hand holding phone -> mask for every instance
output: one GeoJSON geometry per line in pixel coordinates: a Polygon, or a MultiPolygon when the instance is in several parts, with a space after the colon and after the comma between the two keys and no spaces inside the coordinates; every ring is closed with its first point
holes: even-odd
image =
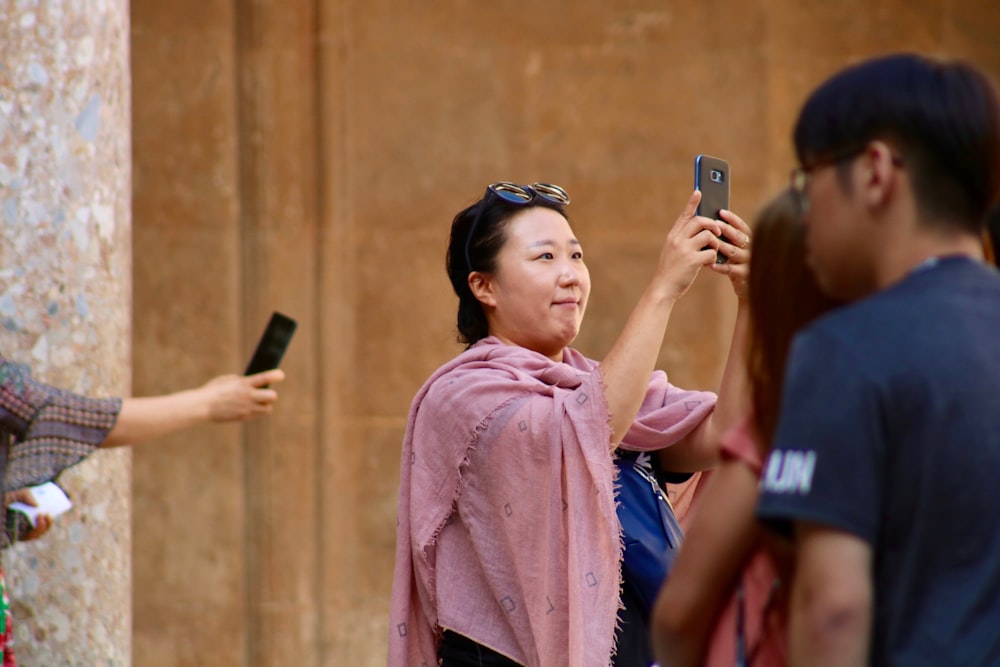
{"type": "Polygon", "coordinates": [[[246,369],[243,375],[251,375],[261,372],[278,368],[297,326],[297,321],[279,312],[274,311],[261,337],[246,369]]]}
{"type": "MultiPolygon", "coordinates": [[[[702,198],[695,215],[721,220],[720,211],[730,209],[730,171],[728,162],[719,158],[703,154],[699,154],[695,159],[695,172],[694,187],[702,193],[702,198]]],[[[729,260],[722,252],[717,253],[716,263],[724,263],[729,260]]]]}
{"type": "Polygon", "coordinates": [[[44,516],[49,522],[64,513],[72,507],[72,503],[63,489],[54,482],[48,482],[41,485],[27,488],[11,493],[16,499],[7,506],[4,527],[9,544],[35,538],[47,531],[51,523],[39,525],[44,516]],[[31,505],[17,498],[26,490],[35,504],[31,505]]]}
{"type": "Polygon", "coordinates": [[[48,482],[41,485],[28,488],[35,501],[35,506],[16,500],[9,505],[8,509],[20,512],[26,516],[33,527],[39,514],[46,514],[54,518],[59,516],[72,507],[72,503],[63,489],[54,482],[48,482]]]}

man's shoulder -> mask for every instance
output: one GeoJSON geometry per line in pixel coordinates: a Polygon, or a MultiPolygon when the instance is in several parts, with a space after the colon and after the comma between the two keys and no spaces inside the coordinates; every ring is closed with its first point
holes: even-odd
{"type": "Polygon", "coordinates": [[[1000,271],[973,261],[953,258],[914,272],[899,282],[858,300],[835,309],[820,317],[802,331],[807,335],[835,340],[846,339],[855,345],[889,336],[899,336],[926,331],[927,316],[934,313],[945,313],[965,308],[971,299],[978,299],[983,294],[996,294],[1000,299],[1000,271]]]}
{"type": "Polygon", "coordinates": [[[795,344],[796,356],[811,353],[826,357],[832,353],[836,354],[845,353],[849,350],[857,350],[877,341],[886,324],[896,321],[894,313],[897,307],[891,304],[885,304],[874,295],[865,299],[841,306],[819,317],[803,328],[796,337],[795,344]]]}

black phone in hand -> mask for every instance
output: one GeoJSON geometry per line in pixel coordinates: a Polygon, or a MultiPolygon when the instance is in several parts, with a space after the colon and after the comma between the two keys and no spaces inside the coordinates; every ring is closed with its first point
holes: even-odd
{"type": "MultiPolygon", "coordinates": [[[[702,197],[696,212],[697,215],[721,220],[720,211],[724,209],[729,210],[730,190],[730,170],[728,162],[723,159],[703,154],[699,154],[695,159],[695,170],[694,185],[696,189],[701,191],[702,197]]],[[[729,260],[722,252],[717,254],[716,263],[724,263],[729,260]]]]}
{"type": "Polygon", "coordinates": [[[297,326],[297,321],[279,312],[275,311],[272,315],[261,337],[245,371],[244,375],[251,375],[261,372],[278,368],[297,326]]]}

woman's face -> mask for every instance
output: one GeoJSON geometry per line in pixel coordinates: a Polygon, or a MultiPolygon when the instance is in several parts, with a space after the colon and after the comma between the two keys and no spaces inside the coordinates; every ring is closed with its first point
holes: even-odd
{"type": "Polygon", "coordinates": [[[473,292],[484,305],[491,335],[496,336],[506,343],[526,347],[561,362],[563,351],[577,336],[584,314],[591,286],[589,272],[583,260],[582,249],[565,218],[557,211],[541,207],[530,207],[516,214],[507,222],[505,243],[497,257],[497,268],[494,274],[474,274],[470,282],[473,292]]]}

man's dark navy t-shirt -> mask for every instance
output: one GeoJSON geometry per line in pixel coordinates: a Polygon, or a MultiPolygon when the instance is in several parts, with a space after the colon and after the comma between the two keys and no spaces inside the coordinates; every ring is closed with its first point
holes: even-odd
{"type": "Polygon", "coordinates": [[[967,258],[945,258],[920,268],[896,285],[822,317],[797,337],[790,356],[779,426],[762,480],[758,517],[779,525],[796,520],[815,522],[856,535],[873,546],[875,602],[871,665],[1000,665],[1000,272],[967,258]]]}

